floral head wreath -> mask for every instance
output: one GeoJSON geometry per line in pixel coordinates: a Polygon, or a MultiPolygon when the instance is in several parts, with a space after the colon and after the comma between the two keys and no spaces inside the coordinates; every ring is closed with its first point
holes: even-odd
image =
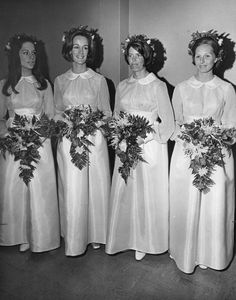
{"type": "Polygon", "coordinates": [[[23,34],[17,34],[10,38],[6,45],[5,46],[5,51],[8,53],[10,53],[12,49],[12,45],[16,42],[21,40],[25,40],[29,39],[32,40],[32,41],[35,46],[37,45],[39,41],[38,40],[37,41],[35,37],[26,35],[27,34],[21,33],[23,34]]]}
{"type": "MultiPolygon", "coordinates": [[[[217,33],[218,32],[214,30],[211,30],[207,31],[199,32],[197,31],[191,35],[192,37],[191,41],[189,42],[188,49],[188,53],[191,55],[193,55],[193,51],[192,51],[195,44],[199,39],[205,38],[209,38],[216,42],[219,46],[221,48],[222,48],[223,40],[223,38],[217,33]]],[[[222,57],[223,51],[224,50],[220,49],[219,56],[222,57]]]]}
{"type": "Polygon", "coordinates": [[[69,31],[65,31],[63,34],[62,38],[62,42],[65,43],[71,35],[77,31],[81,32],[82,35],[83,33],[91,38],[91,40],[95,40],[94,39],[97,34],[98,36],[97,31],[98,30],[92,29],[89,30],[87,25],[80,25],[79,27],[70,29],[69,31]]]}
{"type": "Polygon", "coordinates": [[[121,48],[123,55],[126,52],[127,48],[130,43],[138,42],[142,42],[148,44],[151,48],[153,51],[155,57],[155,53],[154,42],[153,44],[154,39],[148,38],[146,35],[142,34],[138,34],[140,35],[136,35],[128,36],[125,40],[125,41],[121,43],[121,48]]]}

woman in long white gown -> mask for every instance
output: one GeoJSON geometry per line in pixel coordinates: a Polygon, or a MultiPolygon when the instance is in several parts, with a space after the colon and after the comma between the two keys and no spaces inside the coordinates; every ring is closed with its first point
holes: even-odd
{"type": "Polygon", "coordinates": [[[118,170],[121,164],[120,159],[116,156],[115,166],[113,175],[109,213],[108,238],[106,248],[106,253],[111,254],[130,249],[135,250],[135,256],[137,260],[141,260],[146,253],[155,254],[162,253],[168,250],[168,165],[167,142],[174,129],[173,113],[167,91],[166,85],[161,81],[152,73],[148,73],[146,66],[151,62],[153,49],[149,46],[150,41],[146,36],[141,37],[134,36],[129,38],[124,50],[125,58],[130,67],[132,74],[129,78],[122,81],[117,87],[115,107],[115,114],[119,114],[120,111],[136,115],[143,116],[149,120],[151,124],[155,126],[156,133],[148,136],[141,146],[143,151],[143,157],[147,163],[139,162],[135,169],[132,170],[126,185],[118,170]],[[159,124],[158,117],[161,121],[159,124]]]}
{"type": "Polygon", "coordinates": [[[170,255],[175,261],[179,269],[187,273],[192,273],[198,264],[201,268],[209,267],[218,270],[222,270],[228,266],[233,256],[234,226],[234,205],[235,201],[234,182],[234,170],[233,155],[224,157],[225,164],[224,168],[216,166],[212,178],[215,183],[205,195],[192,185],[193,177],[189,168],[189,160],[184,154],[182,142],[178,139],[179,125],[190,122],[195,119],[212,117],[218,124],[222,124],[227,127],[236,127],[236,98],[234,90],[231,84],[214,75],[214,68],[221,58],[221,51],[218,36],[209,32],[195,34],[189,45],[189,50],[196,68],[196,74],[189,79],[177,85],[173,97],[173,102],[176,124],[176,131],[174,135],[176,141],[171,161],[170,178],[170,255]]]}
{"type": "MultiPolygon", "coordinates": [[[[94,136],[90,136],[90,140],[95,145],[90,147],[89,159],[90,164],[85,167],[81,170],[71,162],[71,157],[69,152],[71,143],[65,136],[58,146],[57,151],[58,173],[59,200],[61,223],[61,229],[65,244],[65,254],[68,256],[76,256],[84,253],[88,244],[92,243],[94,249],[98,249],[100,245],[106,243],[108,201],[110,193],[110,178],[107,143],[99,129],[94,136]]],[[[64,111],[69,108],[77,107],[81,105],[89,105],[94,111],[98,109],[104,112],[105,116],[110,116],[111,112],[109,102],[109,95],[107,85],[104,77],[87,67],[87,62],[91,57],[91,49],[92,33],[84,27],[73,28],[65,34],[62,53],[65,59],[72,63],[72,68],[65,73],[57,77],[55,81],[54,99],[57,113],[57,119],[63,120],[62,116],[64,111]]]]}
{"type": "MultiPolygon", "coordinates": [[[[31,251],[36,252],[48,251],[59,247],[60,243],[59,222],[59,215],[57,195],[55,169],[51,146],[51,142],[48,138],[39,149],[39,153],[41,157],[33,173],[33,177],[27,186],[19,176],[19,169],[20,165],[19,161],[14,161],[14,156],[6,153],[6,160],[1,157],[1,184],[0,205],[1,209],[0,216],[0,245],[8,246],[20,244],[20,251],[25,251],[30,248],[31,251]]],[[[49,83],[42,75],[40,71],[40,51],[39,42],[35,39],[24,34],[12,36],[6,47],[9,64],[9,71],[7,79],[1,80],[0,109],[0,121],[1,137],[8,133],[7,127],[11,126],[15,114],[22,115],[31,120],[33,116],[40,117],[44,112],[51,119],[54,115],[53,96],[51,87],[49,83]],[[9,120],[5,119],[8,110],[9,120]]]]}

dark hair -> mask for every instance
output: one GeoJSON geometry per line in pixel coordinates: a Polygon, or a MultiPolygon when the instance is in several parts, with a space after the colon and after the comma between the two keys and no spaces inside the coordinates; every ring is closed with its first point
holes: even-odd
{"type": "Polygon", "coordinates": [[[151,47],[145,42],[141,41],[133,41],[135,42],[130,42],[127,46],[124,53],[125,58],[125,62],[126,61],[128,65],[129,63],[128,58],[129,54],[129,50],[131,47],[137,51],[137,52],[143,56],[144,60],[144,65],[145,67],[151,64],[153,56],[153,51],[151,47]]]}
{"type": "Polygon", "coordinates": [[[32,73],[36,79],[39,84],[38,90],[43,90],[47,88],[47,82],[41,71],[41,59],[40,50],[41,52],[43,41],[38,41],[35,37],[29,36],[23,33],[24,34],[17,34],[10,38],[9,43],[4,47],[8,57],[8,73],[7,78],[3,86],[2,91],[4,95],[9,96],[10,94],[8,90],[10,86],[14,93],[18,94],[18,92],[15,88],[17,84],[21,77],[21,64],[20,59],[19,52],[25,42],[29,42],[33,44],[35,48],[36,52],[36,59],[35,64],[32,70],[32,73]]]}
{"type": "MultiPolygon", "coordinates": [[[[221,58],[220,56],[221,50],[219,45],[218,42],[213,39],[209,37],[203,37],[199,39],[198,39],[194,44],[191,49],[192,61],[195,66],[195,56],[196,50],[198,46],[206,44],[211,46],[216,57],[217,58],[221,58]]],[[[218,64],[220,63],[220,60],[219,60],[215,63],[218,64]]]]}
{"type": "Polygon", "coordinates": [[[67,61],[72,62],[72,58],[71,53],[73,46],[73,39],[77,36],[82,36],[88,39],[88,54],[87,58],[86,63],[91,63],[92,59],[93,60],[91,48],[91,35],[90,31],[87,30],[87,26],[79,26],[81,27],[71,29],[67,32],[64,32],[64,42],[62,48],[62,55],[67,61]]]}

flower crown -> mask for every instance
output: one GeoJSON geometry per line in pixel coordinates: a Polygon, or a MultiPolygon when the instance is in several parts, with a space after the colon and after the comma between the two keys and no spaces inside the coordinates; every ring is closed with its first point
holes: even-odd
{"type": "Polygon", "coordinates": [[[200,32],[196,31],[197,32],[192,33],[191,37],[192,37],[191,41],[189,43],[188,48],[188,52],[191,56],[193,54],[192,50],[196,42],[200,39],[205,38],[209,38],[216,42],[219,46],[220,47],[221,47],[223,42],[223,38],[221,38],[217,32],[218,31],[212,30],[208,30],[210,31],[204,31],[200,32]]]}
{"type": "Polygon", "coordinates": [[[65,43],[71,35],[77,31],[81,32],[82,34],[84,33],[86,35],[90,36],[91,40],[94,40],[95,36],[98,35],[97,32],[99,30],[95,29],[92,29],[92,28],[89,30],[87,25],[80,25],[80,26],[76,28],[72,28],[68,31],[65,31],[63,34],[62,38],[62,42],[65,43]]]}
{"type": "Polygon", "coordinates": [[[148,44],[152,49],[154,53],[154,48],[153,39],[149,38],[146,35],[142,34],[138,34],[140,35],[136,35],[128,36],[125,40],[125,41],[121,43],[121,47],[122,53],[125,53],[127,48],[130,43],[137,42],[142,42],[148,44]]]}
{"type": "Polygon", "coordinates": [[[28,38],[32,39],[34,45],[37,45],[38,42],[35,37],[31,36],[27,36],[27,35],[23,33],[24,34],[17,34],[10,38],[6,45],[5,46],[5,50],[6,52],[10,52],[12,49],[12,45],[16,40],[20,40],[23,39],[28,38]]]}

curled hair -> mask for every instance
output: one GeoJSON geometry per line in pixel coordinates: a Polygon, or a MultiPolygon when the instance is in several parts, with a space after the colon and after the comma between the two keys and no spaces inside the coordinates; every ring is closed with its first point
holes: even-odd
{"type": "Polygon", "coordinates": [[[136,50],[139,54],[141,54],[144,59],[144,66],[146,67],[152,63],[153,54],[153,50],[152,49],[147,43],[143,41],[137,40],[138,41],[133,41],[129,43],[125,49],[124,53],[125,61],[129,64],[128,58],[129,54],[129,50],[131,47],[136,50]]]}
{"type": "Polygon", "coordinates": [[[91,64],[92,64],[93,59],[92,52],[91,46],[92,48],[92,40],[93,36],[92,32],[87,29],[87,26],[80,26],[77,28],[72,28],[68,31],[64,32],[62,40],[63,42],[62,51],[62,55],[67,61],[72,62],[72,57],[71,53],[73,46],[73,39],[77,36],[82,36],[88,39],[88,54],[87,58],[86,63],[91,64]]]}
{"type": "Polygon", "coordinates": [[[208,37],[204,37],[206,38],[202,38],[197,41],[196,42],[192,48],[192,61],[195,66],[195,55],[197,47],[201,45],[210,45],[212,48],[215,55],[218,60],[217,59],[216,66],[218,66],[219,65],[222,59],[222,49],[221,51],[220,47],[216,41],[208,37]]]}
{"type": "Polygon", "coordinates": [[[10,95],[9,90],[9,86],[14,93],[18,94],[18,92],[15,88],[22,75],[22,69],[20,59],[19,52],[22,47],[23,43],[29,42],[33,44],[35,48],[36,53],[36,57],[35,64],[32,70],[32,73],[36,79],[39,85],[38,89],[43,90],[47,88],[47,82],[41,71],[41,50],[43,45],[43,41],[38,41],[35,37],[27,35],[23,33],[21,34],[17,34],[10,38],[10,39],[5,47],[5,49],[8,59],[8,73],[7,78],[3,86],[2,91],[4,95],[9,96],[10,95]]]}
{"type": "Polygon", "coordinates": [[[206,44],[211,46],[215,55],[217,59],[217,61],[214,67],[218,67],[224,57],[223,52],[223,46],[222,48],[223,38],[216,32],[218,31],[210,30],[208,31],[198,32],[198,31],[192,34],[192,38],[188,46],[188,52],[192,57],[192,61],[195,66],[195,56],[196,50],[198,46],[206,44]]]}

